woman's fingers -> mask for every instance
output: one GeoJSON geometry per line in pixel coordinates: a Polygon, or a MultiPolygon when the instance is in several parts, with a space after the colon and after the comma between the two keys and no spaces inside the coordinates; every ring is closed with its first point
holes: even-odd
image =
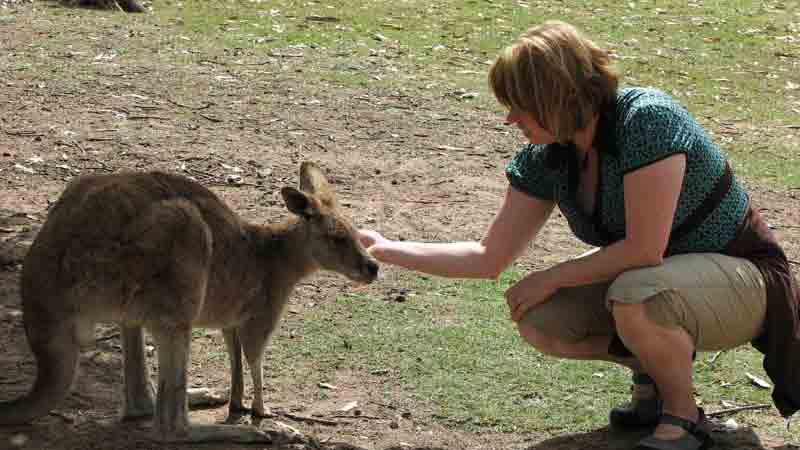
{"type": "Polygon", "coordinates": [[[374,231],[370,230],[356,230],[357,237],[362,245],[366,248],[373,246],[381,238],[380,234],[374,231]]]}

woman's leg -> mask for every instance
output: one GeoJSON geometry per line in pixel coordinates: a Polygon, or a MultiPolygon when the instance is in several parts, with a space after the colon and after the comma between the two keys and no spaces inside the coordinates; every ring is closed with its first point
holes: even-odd
{"type": "Polygon", "coordinates": [[[615,331],[614,320],[611,313],[605,305],[605,297],[610,283],[602,283],[560,290],[547,302],[529,311],[517,325],[521,337],[540,352],[555,357],[582,360],[601,360],[617,363],[638,371],[640,366],[634,357],[620,357],[609,354],[609,346],[615,331]]]}
{"type": "MultiPolygon", "coordinates": [[[[681,327],[666,328],[658,325],[648,318],[643,304],[615,304],[613,309],[619,335],[631,352],[636,355],[646,373],[654,380],[663,399],[663,408],[664,412],[696,422],[698,418],[698,412],[693,393],[692,373],[692,354],[695,350],[691,336],[681,327]]],[[[677,439],[684,433],[680,428],[664,424],[657,426],[654,436],[663,439],[677,439]]]]}
{"type": "MultiPolygon", "coordinates": [[[[692,354],[695,350],[708,351],[732,348],[754,339],[761,331],[766,309],[766,293],[763,279],[758,269],[747,260],[716,254],[688,254],[667,258],[661,266],[633,270],[620,275],[609,288],[607,297],[612,309],[617,331],[624,344],[637,358],[646,372],[654,379],[664,402],[664,412],[692,421],[697,421],[698,411],[694,400],[692,382],[692,354]]],[[[686,433],[682,429],[662,423],[656,430],[654,436],[660,439],[675,439],[686,433]]]]}
{"type": "Polygon", "coordinates": [[[660,416],[661,406],[656,388],[652,381],[646,382],[639,375],[644,372],[636,357],[619,357],[609,353],[612,337],[616,332],[614,321],[611,313],[606,306],[606,294],[610,283],[599,284],[559,290],[550,300],[528,312],[523,319],[517,324],[521,337],[540,352],[555,357],[580,360],[597,360],[613,362],[632,369],[634,382],[632,388],[631,402],[627,405],[614,408],[611,412],[610,420],[613,426],[620,429],[637,428],[647,424],[655,424],[660,416]]]}

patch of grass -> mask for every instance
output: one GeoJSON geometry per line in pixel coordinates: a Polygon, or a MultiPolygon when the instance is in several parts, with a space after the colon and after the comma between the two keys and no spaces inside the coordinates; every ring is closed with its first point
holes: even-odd
{"type": "Polygon", "coordinates": [[[733,156],[740,174],[784,186],[800,186],[799,164],[800,148],[796,131],[780,127],[800,121],[800,91],[796,63],[800,54],[798,2],[705,1],[687,2],[678,0],[622,2],[603,0],[588,2],[551,0],[507,2],[491,2],[483,0],[407,0],[399,3],[370,0],[339,0],[334,2],[257,0],[209,2],[198,0],[156,1],[157,20],[179,25],[182,39],[190,39],[192,46],[218,52],[238,49],[260,55],[302,54],[305,79],[353,87],[431,90],[444,94],[460,88],[481,95],[471,103],[501,112],[488,91],[485,78],[487,66],[499,50],[530,26],[551,18],[568,18],[613,53],[628,85],[653,85],[679,98],[712,131],[724,149],[733,156]]]}
{"type": "MultiPolygon", "coordinates": [[[[391,383],[399,383],[403,392],[430,409],[432,418],[457,428],[471,431],[534,432],[554,433],[586,431],[605,426],[609,409],[628,400],[629,372],[610,363],[560,360],[544,356],[522,342],[508,316],[502,293],[519,274],[511,273],[499,282],[421,280],[412,291],[417,293],[404,303],[378,301],[358,296],[345,296],[334,302],[319,305],[307,313],[302,320],[291,324],[295,335],[302,336],[302,342],[290,341],[285,337],[276,339],[270,365],[279,373],[293,373],[291,366],[298,361],[315,360],[315,368],[302,383],[309,384],[324,381],[326,376],[340,369],[362,372],[388,371],[391,383]]],[[[769,391],[754,388],[744,374],[748,372],[767,379],[760,367],[761,355],[748,347],[721,354],[712,364],[710,354],[702,354],[696,364],[696,380],[699,400],[711,410],[723,409],[723,404],[747,404],[770,403],[769,391]]],[[[779,424],[772,424],[775,433],[780,433],[779,424]]]]}

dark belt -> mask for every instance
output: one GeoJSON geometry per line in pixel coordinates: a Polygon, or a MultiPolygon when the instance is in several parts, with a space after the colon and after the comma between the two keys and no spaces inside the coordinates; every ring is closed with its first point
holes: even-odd
{"type": "Polygon", "coordinates": [[[702,224],[712,211],[713,212],[728,193],[732,184],[733,177],[732,170],[727,160],[722,176],[718,180],[713,188],[706,197],[679,226],[672,230],[670,237],[670,241],[675,241],[681,239],[702,224]]]}

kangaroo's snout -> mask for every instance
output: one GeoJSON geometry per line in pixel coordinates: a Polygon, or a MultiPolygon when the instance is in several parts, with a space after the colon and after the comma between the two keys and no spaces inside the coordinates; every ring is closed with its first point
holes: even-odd
{"type": "Polygon", "coordinates": [[[366,279],[365,281],[369,283],[373,281],[377,278],[379,271],[379,266],[377,262],[373,260],[368,260],[364,266],[363,271],[366,279]]]}

